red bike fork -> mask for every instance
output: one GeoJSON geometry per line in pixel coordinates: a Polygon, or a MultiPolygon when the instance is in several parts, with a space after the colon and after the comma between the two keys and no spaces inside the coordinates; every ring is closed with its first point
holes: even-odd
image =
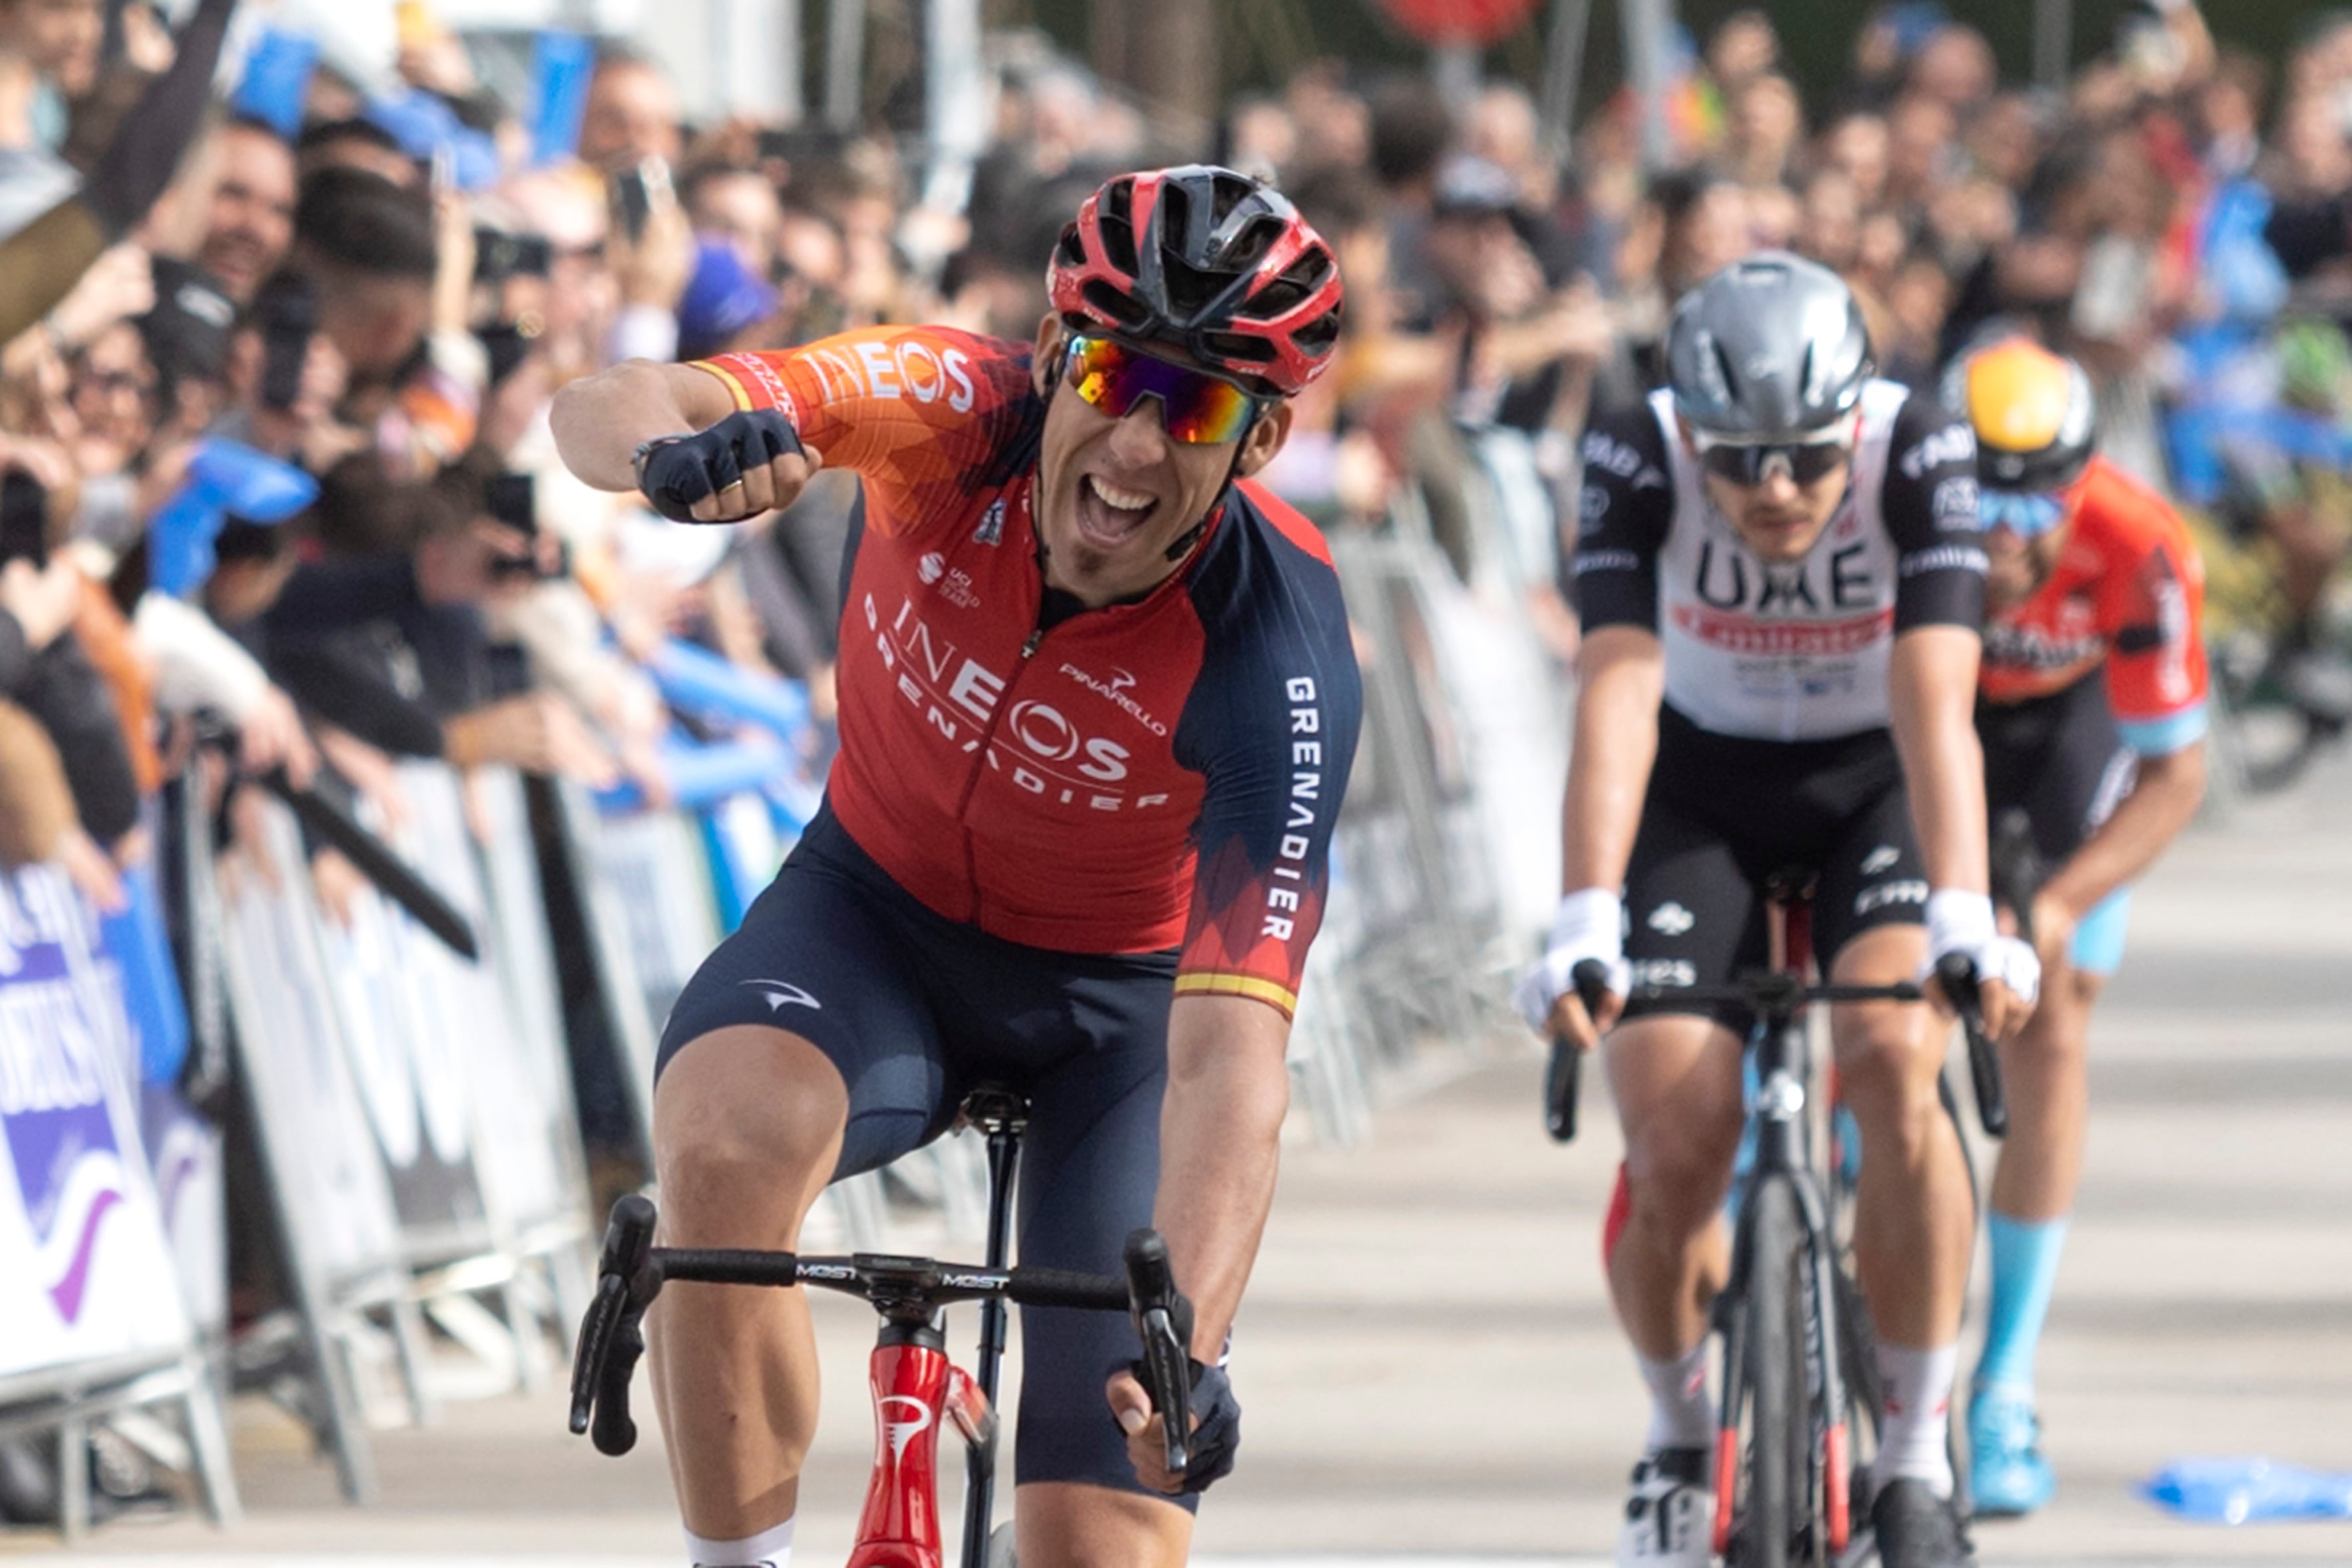
{"type": "Polygon", "coordinates": [[[868,1363],[877,1440],[874,1468],[848,1568],[943,1568],[939,1507],[938,1441],[942,1418],[953,1421],[967,1441],[979,1442],[992,1435],[993,1414],[971,1380],[948,1360],[940,1331],[929,1324],[888,1323],[868,1363]]]}

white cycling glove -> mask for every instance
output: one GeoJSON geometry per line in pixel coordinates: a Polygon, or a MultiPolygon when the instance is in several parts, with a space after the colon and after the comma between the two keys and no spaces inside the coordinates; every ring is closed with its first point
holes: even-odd
{"type": "Polygon", "coordinates": [[[1987,895],[1954,890],[1932,891],[1925,908],[1930,956],[1919,977],[1924,980],[1933,974],[1939,961],[1951,952],[1966,956],[1975,967],[1979,982],[1999,980],[2022,1003],[2031,1007],[2037,1000],[2041,968],[2037,955],[2029,942],[1998,933],[1991,900],[1987,895]]]}
{"type": "Polygon", "coordinates": [[[1570,893],[1561,900],[1544,956],[1522,973],[1514,992],[1514,1003],[1533,1029],[1541,1034],[1559,998],[1574,988],[1573,969],[1587,959],[1601,961],[1609,968],[1609,990],[1622,996],[1630,992],[1630,968],[1622,955],[1623,905],[1615,890],[1595,888],[1570,893]]]}

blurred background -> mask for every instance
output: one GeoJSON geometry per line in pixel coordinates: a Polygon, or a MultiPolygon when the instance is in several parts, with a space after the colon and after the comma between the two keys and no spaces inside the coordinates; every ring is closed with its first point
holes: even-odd
{"type": "MultiPolygon", "coordinates": [[[[1213,158],[1276,181],[1339,250],[1349,291],[1347,337],[1265,482],[1325,530],[1346,588],[1367,683],[1367,723],[1297,1032],[1287,1172],[1235,1352],[1251,1446],[1202,1514],[1203,1554],[1597,1559],[1613,1536],[1641,1399],[1601,1289],[1596,1237],[1618,1153],[1604,1113],[1566,1151],[1538,1131],[1535,1046],[1507,1009],[1507,983],[1550,916],[1578,625],[1558,585],[1585,417],[1655,386],[1665,309],[1685,287],[1755,247],[1795,247],[1852,281],[1886,374],[1923,389],[1986,333],[2025,331],[2080,358],[2097,381],[2105,451],[2180,502],[2205,555],[2220,766],[2204,818],[2152,878],[2096,1035],[2093,1156],[2042,1367],[2059,1503],[1983,1541],[1987,1562],[2352,1561],[2352,1523],[2183,1524],[2137,1489],[2181,1455],[2253,1455],[2352,1472],[2352,826],[2344,729],[2352,713],[2352,15],[2273,3],[1728,5],[1651,0],[0,0],[0,1551],[247,1561],[671,1562],[677,1543],[656,1441],[618,1464],[564,1435],[560,1394],[605,1206],[645,1180],[651,1052],[668,1004],[810,820],[831,750],[838,569],[856,481],[828,473],[787,513],[730,529],[678,529],[570,478],[546,424],[556,389],[614,362],[795,345],[854,325],[940,321],[1025,340],[1045,310],[1045,257],[1086,193],[1121,169],[1213,158]]],[[[977,1253],[985,1181],[963,1136],[829,1194],[810,1245],[977,1253]]],[[[803,1496],[804,1552],[846,1545],[871,1441],[854,1399],[871,1318],[818,1303],[833,1402],[803,1496]]]]}

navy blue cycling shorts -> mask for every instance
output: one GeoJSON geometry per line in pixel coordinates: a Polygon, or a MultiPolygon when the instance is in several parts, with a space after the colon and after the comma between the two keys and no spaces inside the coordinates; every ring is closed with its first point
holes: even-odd
{"type": "MultiPolygon", "coordinates": [[[[1009,942],[934,912],[898,887],[825,811],[820,813],[773,881],[679,994],[663,1035],[656,1076],[686,1047],[719,1028],[750,1024],[785,1028],[810,1040],[838,1068],[849,1093],[847,1125],[835,1179],[878,1168],[946,1132],[971,1088],[993,1083],[1027,1093],[1032,1107],[1019,1169],[1016,1230],[1020,1262],[1118,1276],[1128,1232],[1151,1223],[1176,952],[1097,956],[1055,952],[1009,942]]],[[[1139,1354],[1133,1326],[1119,1313],[1022,1308],[1024,1358],[1015,1458],[1016,1482],[1079,1481],[1142,1493],[1102,1391],[1109,1377],[1139,1354]]]]}

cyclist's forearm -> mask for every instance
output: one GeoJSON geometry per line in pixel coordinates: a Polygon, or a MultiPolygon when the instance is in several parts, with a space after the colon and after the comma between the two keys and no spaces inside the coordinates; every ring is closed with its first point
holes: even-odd
{"type": "Polygon", "coordinates": [[[639,444],[655,438],[703,430],[735,411],[724,384],[707,373],[688,366],[631,361],[572,384],[558,393],[551,412],[551,423],[562,460],[583,482],[601,489],[623,493],[635,488],[633,457],[639,444]]]}
{"type": "Polygon", "coordinates": [[[1289,1085],[1285,1056],[1289,1023],[1270,1005],[1231,994],[1179,997],[1171,1009],[1168,1079],[1161,1117],[1160,1181],[1153,1221],[1169,1243],[1176,1280],[1196,1310],[1192,1352],[1204,1363],[1216,1360],[1239,1304],[1262,1235],[1275,1188],[1281,1123],[1287,1108],[1289,1085]]]}
{"type": "Polygon", "coordinates": [[[1562,816],[1562,891],[1621,888],[1639,826],[1643,802],[1656,754],[1659,705],[1664,689],[1664,659],[1655,636],[1632,627],[1602,627],[1588,635],[1579,658],[1581,683],[1562,816]]]}
{"type": "Polygon", "coordinates": [[[1957,626],[1933,626],[1915,628],[1897,637],[1890,666],[1890,712],[1916,832],[1931,889],[1978,893],[1989,891],[1988,841],[1982,752],[1972,721],[1979,648],[1975,633],[1957,626]]]}
{"type": "Polygon", "coordinates": [[[2104,825],[2044,883],[2041,892],[2079,917],[2120,888],[2138,879],[2192,818],[2203,795],[2207,772],[2202,741],[2167,755],[2140,758],[2138,778],[2131,793],[2104,825]]]}

